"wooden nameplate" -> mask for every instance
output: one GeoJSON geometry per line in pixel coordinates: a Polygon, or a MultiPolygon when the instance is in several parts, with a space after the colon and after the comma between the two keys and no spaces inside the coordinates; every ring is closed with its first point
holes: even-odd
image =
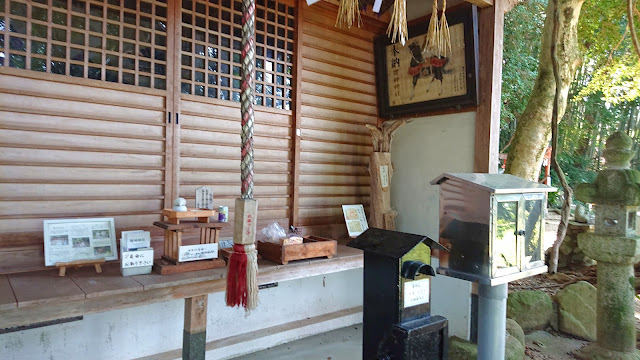
{"type": "Polygon", "coordinates": [[[105,258],[100,259],[82,260],[77,260],[69,262],[58,262],[54,265],[59,269],[59,276],[64,277],[66,272],[66,268],[75,268],[90,265],[94,265],[97,274],[102,272],[101,265],[105,263],[105,258]]]}
{"type": "Polygon", "coordinates": [[[163,258],[154,260],[153,271],[162,275],[209,269],[224,267],[226,266],[226,262],[220,258],[213,259],[192,261],[188,262],[177,262],[163,258]]]}

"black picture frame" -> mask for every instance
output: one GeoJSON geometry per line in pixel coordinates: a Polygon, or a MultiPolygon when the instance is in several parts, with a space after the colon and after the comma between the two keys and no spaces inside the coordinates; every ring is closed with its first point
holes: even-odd
{"type": "MultiPolygon", "coordinates": [[[[428,27],[428,21],[416,24],[408,28],[409,41],[404,46],[400,43],[392,44],[387,35],[378,37],[374,42],[376,74],[376,84],[378,100],[379,116],[385,119],[395,118],[427,113],[431,111],[447,109],[459,109],[464,107],[477,105],[477,64],[478,44],[477,8],[469,4],[445,13],[450,28],[458,24],[463,23],[464,53],[464,60],[466,76],[466,94],[439,98],[425,101],[421,101],[398,105],[390,105],[389,82],[393,80],[388,71],[389,67],[387,59],[387,47],[394,46],[402,48],[401,53],[410,60],[412,55],[408,47],[413,38],[426,34],[428,27]]],[[[440,87],[447,76],[445,71],[440,87]]],[[[414,84],[413,91],[417,88],[414,84]]],[[[433,73],[428,75],[434,77],[433,73]]]]}

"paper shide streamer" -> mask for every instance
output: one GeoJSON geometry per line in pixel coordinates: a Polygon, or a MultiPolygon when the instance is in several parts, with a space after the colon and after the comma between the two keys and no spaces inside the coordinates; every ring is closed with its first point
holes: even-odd
{"type": "Polygon", "coordinates": [[[429,56],[436,57],[440,59],[445,58],[451,53],[451,43],[449,27],[446,18],[446,8],[447,4],[446,0],[443,0],[442,13],[439,21],[438,16],[438,0],[434,0],[432,8],[433,9],[423,47],[423,52],[429,56]]]}

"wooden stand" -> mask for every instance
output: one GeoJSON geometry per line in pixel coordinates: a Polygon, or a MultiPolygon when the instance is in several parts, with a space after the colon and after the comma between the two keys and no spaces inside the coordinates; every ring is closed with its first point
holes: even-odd
{"type": "Polygon", "coordinates": [[[102,273],[101,264],[105,263],[105,259],[103,258],[101,259],[81,260],[77,260],[69,262],[58,262],[54,265],[59,269],[59,276],[64,277],[66,273],[66,268],[75,268],[90,265],[94,265],[96,273],[102,273]]]}
{"type": "Polygon", "coordinates": [[[167,274],[224,267],[226,264],[224,260],[220,259],[203,260],[184,262],[179,262],[179,249],[182,245],[182,234],[184,230],[193,229],[200,229],[200,244],[205,244],[218,243],[219,239],[219,231],[225,223],[209,222],[209,217],[214,216],[218,213],[212,210],[191,209],[186,212],[176,212],[169,209],[165,209],[162,214],[167,217],[167,221],[158,221],[153,225],[164,229],[164,253],[161,258],[155,261],[153,267],[155,272],[162,274],[167,274]],[[183,219],[197,218],[196,221],[188,221],[183,219]]]}

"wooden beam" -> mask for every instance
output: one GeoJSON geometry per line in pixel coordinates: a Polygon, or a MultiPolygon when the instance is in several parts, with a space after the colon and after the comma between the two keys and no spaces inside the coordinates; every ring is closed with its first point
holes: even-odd
{"type": "MultiPolygon", "coordinates": [[[[494,0],[466,0],[466,2],[476,5],[481,8],[489,7],[494,6],[494,0]]],[[[498,2],[501,0],[497,0],[498,2]]]]}
{"type": "Polygon", "coordinates": [[[184,325],[183,337],[182,360],[204,360],[206,351],[206,328],[207,306],[207,301],[208,295],[201,295],[188,298],[185,298],[184,325]]]}
{"type": "Polygon", "coordinates": [[[497,1],[495,6],[478,9],[479,43],[479,59],[478,82],[479,104],[476,117],[475,138],[474,172],[487,173],[497,173],[498,165],[501,95],[503,46],[504,11],[502,7],[504,1],[497,1]]]}

